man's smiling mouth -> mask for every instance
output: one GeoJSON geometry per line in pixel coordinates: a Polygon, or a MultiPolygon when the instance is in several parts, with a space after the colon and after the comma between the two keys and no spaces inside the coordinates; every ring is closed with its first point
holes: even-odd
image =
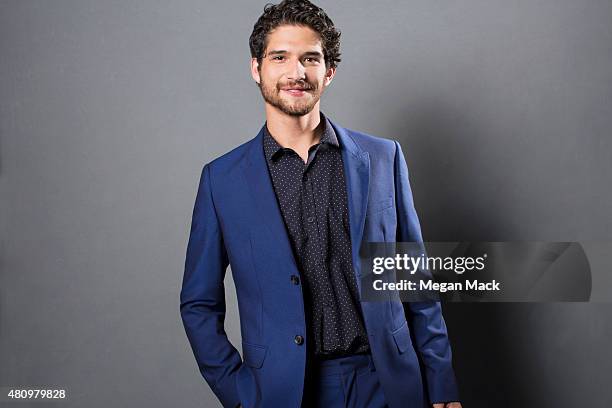
{"type": "Polygon", "coordinates": [[[284,91],[288,93],[293,96],[303,96],[306,92],[306,90],[304,89],[285,89],[284,91]]]}

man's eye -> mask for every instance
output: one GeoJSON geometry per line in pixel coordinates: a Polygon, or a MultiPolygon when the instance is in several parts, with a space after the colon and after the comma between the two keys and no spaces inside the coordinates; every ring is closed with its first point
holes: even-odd
{"type": "Polygon", "coordinates": [[[309,57],[304,59],[308,62],[316,62],[320,61],[316,58],[311,58],[309,57]]]}
{"type": "Polygon", "coordinates": [[[285,57],[281,56],[275,56],[271,59],[276,60],[281,60],[285,57]]]}

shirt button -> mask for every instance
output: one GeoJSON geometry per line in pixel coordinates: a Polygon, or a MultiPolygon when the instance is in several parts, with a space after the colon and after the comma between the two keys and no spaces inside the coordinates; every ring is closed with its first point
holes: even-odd
{"type": "Polygon", "coordinates": [[[304,338],[300,335],[296,335],[294,339],[294,340],[297,345],[302,345],[304,341],[304,338]]]}
{"type": "Polygon", "coordinates": [[[295,275],[291,275],[290,280],[291,278],[291,282],[295,285],[299,285],[299,277],[295,275]]]}
{"type": "Polygon", "coordinates": [[[314,222],[315,218],[314,216],[311,216],[307,218],[307,221],[310,223],[314,222]]]}

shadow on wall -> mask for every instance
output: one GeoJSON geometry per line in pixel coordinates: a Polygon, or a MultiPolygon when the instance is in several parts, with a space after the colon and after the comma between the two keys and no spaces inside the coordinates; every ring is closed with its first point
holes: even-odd
{"type": "MultiPolygon", "coordinates": [[[[583,336],[580,313],[573,313],[574,319],[554,322],[559,310],[571,308],[571,304],[513,303],[446,303],[443,307],[453,351],[453,359],[464,407],[524,407],[547,406],[572,407],[587,393],[597,391],[583,379],[582,388],[571,385],[576,377],[587,377],[586,368],[592,363],[576,357],[576,346],[571,347],[556,340],[555,331],[564,330],[579,343],[592,343],[593,339],[583,336]],[[552,370],[546,362],[557,361],[562,368],[564,360],[574,360],[577,364],[564,370],[552,370]]],[[[503,146],[496,147],[491,129],[479,131],[477,123],[467,123],[459,111],[447,110],[443,103],[424,103],[420,100],[419,107],[400,112],[390,118],[391,134],[408,136],[398,138],[403,147],[409,167],[412,187],[425,241],[495,241],[526,240],[518,223],[512,221],[524,217],[525,207],[514,209],[512,192],[502,187],[510,182],[515,185],[521,181],[507,165],[508,150],[503,146]],[[481,142],[488,139],[483,148],[481,142]]],[[[545,198],[533,197],[534,203],[528,211],[545,211],[545,198]]],[[[587,310],[591,304],[583,304],[587,310]]]]}

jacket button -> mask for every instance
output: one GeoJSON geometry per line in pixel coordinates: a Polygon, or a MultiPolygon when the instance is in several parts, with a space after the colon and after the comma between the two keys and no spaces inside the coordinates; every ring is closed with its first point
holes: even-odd
{"type": "Polygon", "coordinates": [[[294,340],[297,345],[302,345],[304,341],[304,338],[300,335],[296,335],[294,339],[294,340]]]}
{"type": "Polygon", "coordinates": [[[295,275],[291,275],[290,280],[291,278],[291,282],[295,285],[299,285],[300,279],[299,281],[299,277],[295,275]]]}

